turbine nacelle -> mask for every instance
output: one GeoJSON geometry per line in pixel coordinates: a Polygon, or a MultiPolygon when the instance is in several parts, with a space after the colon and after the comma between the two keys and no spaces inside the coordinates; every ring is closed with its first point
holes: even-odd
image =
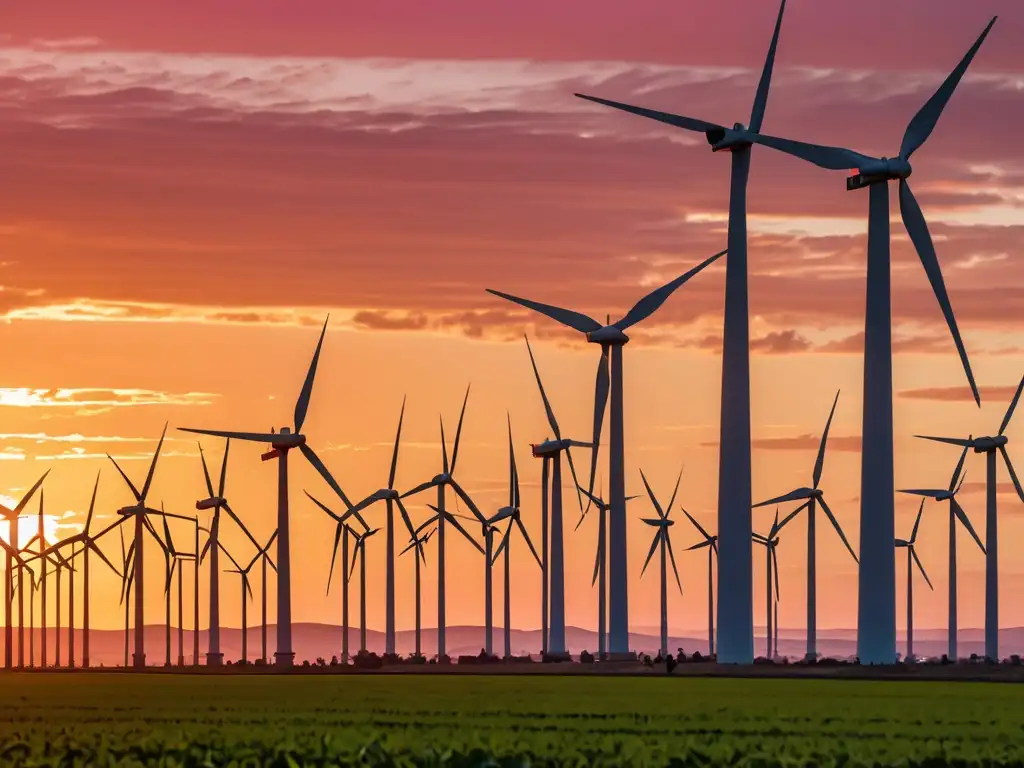
{"type": "Polygon", "coordinates": [[[568,449],[572,444],[571,440],[565,439],[560,440],[546,440],[538,444],[531,444],[532,455],[537,458],[545,458],[554,456],[564,450],[568,449]]]}
{"type": "Polygon", "coordinates": [[[973,439],[973,448],[975,453],[985,453],[993,451],[1008,444],[1008,438],[1004,435],[1000,435],[993,437],[982,437],[973,439]]]}
{"type": "Polygon", "coordinates": [[[212,497],[201,501],[197,501],[195,506],[197,510],[209,510],[218,508],[224,506],[226,502],[224,498],[218,497],[212,497]]]}
{"type": "Polygon", "coordinates": [[[752,146],[751,133],[742,123],[735,123],[732,129],[723,128],[707,131],[706,136],[713,152],[726,151],[730,152],[736,149],[752,146]]]}
{"type": "Polygon", "coordinates": [[[905,179],[912,175],[912,168],[908,160],[900,157],[894,158],[882,158],[865,163],[855,170],[857,171],[847,179],[847,191],[863,188],[872,184],[885,181],[905,179]]]}
{"type": "Polygon", "coordinates": [[[275,434],[275,438],[271,443],[274,449],[281,450],[288,450],[293,448],[297,448],[307,441],[304,435],[293,433],[289,427],[283,427],[275,434]]]}
{"type": "Polygon", "coordinates": [[[144,504],[139,504],[118,508],[117,513],[124,516],[128,516],[140,513],[145,513],[148,511],[144,504]]]}
{"type": "Polygon", "coordinates": [[[445,484],[451,480],[451,476],[450,473],[443,473],[435,476],[431,481],[434,485],[438,485],[445,484]]]}
{"type": "Polygon", "coordinates": [[[621,330],[613,325],[607,325],[595,331],[586,333],[586,340],[591,343],[624,345],[629,342],[629,337],[621,330]]]}
{"type": "Polygon", "coordinates": [[[399,492],[393,489],[381,489],[372,494],[375,501],[397,500],[400,496],[399,492]]]}

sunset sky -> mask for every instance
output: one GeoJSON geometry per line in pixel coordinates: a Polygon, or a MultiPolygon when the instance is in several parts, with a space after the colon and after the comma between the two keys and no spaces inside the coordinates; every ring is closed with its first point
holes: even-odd
{"type": "MultiPolygon", "coordinates": [[[[528,332],[564,435],[589,440],[597,348],[484,292],[487,286],[615,320],[642,295],[725,247],[729,155],[712,155],[703,139],[574,99],[575,90],[730,124],[747,121],[778,6],[775,0],[738,0],[722,9],[701,2],[500,0],[243,2],[239,0],[39,0],[2,11],[0,58],[0,342],[6,362],[0,397],[0,486],[15,501],[47,469],[46,510],[57,537],[79,531],[97,471],[101,470],[96,530],[132,497],[104,454],[111,453],[139,485],[164,423],[171,423],[150,500],[189,516],[204,490],[196,440],[177,426],[265,431],[291,424],[294,403],[325,315],[332,314],[305,432],[351,498],[384,487],[402,397],[409,396],[397,485],[406,490],[440,472],[438,413],[451,440],[465,387],[472,383],[457,476],[482,509],[491,513],[507,499],[506,410],[512,418],[527,526],[539,547],[539,469],[528,445],[550,435],[521,334],[528,332]]],[[[763,131],[894,156],[907,123],[995,13],[1001,16],[928,143],[914,157],[913,183],[933,236],[984,402],[976,408],[937,305],[892,204],[896,487],[944,487],[957,449],[915,440],[912,434],[993,434],[1024,370],[1024,274],[1017,249],[1024,232],[1023,6],[1013,0],[864,0],[855,4],[790,0],[763,131]]],[[[841,390],[821,486],[853,544],[857,542],[867,192],[846,192],[843,178],[763,148],[754,148],[749,200],[754,500],[809,484],[817,442],[836,391],[841,390]]],[[[625,355],[627,492],[642,493],[641,467],[663,503],[685,464],[679,499],[706,527],[715,528],[724,259],[686,285],[634,333],[625,355]]],[[[323,481],[295,453],[292,466],[294,620],[339,622],[340,595],[324,596],[334,523],[305,499],[303,488],[334,505],[323,481]]],[[[232,445],[227,496],[259,540],[275,526],[276,468],[259,460],[261,445],[232,445]]],[[[819,525],[819,627],[853,627],[856,619],[856,566],[823,518],[819,525]]],[[[598,600],[590,585],[597,518],[572,531],[579,513],[567,481],[567,622],[593,628],[598,600]]],[[[928,503],[918,549],[936,589],[915,589],[917,627],[946,626],[947,508],[928,503]]],[[[670,592],[670,628],[677,633],[706,627],[706,560],[682,549],[701,540],[677,509],[672,537],[686,593],[670,592]]],[[[1024,535],[1024,509],[1000,466],[1002,624],[1024,624],[1024,571],[1012,543],[1024,535]]],[[[652,511],[644,498],[629,506],[630,621],[634,629],[658,624],[657,570],[639,575],[653,532],[638,520],[652,511]]],[[[483,561],[473,547],[449,537],[449,624],[482,624],[483,561]]],[[[804,626],[806,524],[801,516],[781,536],[781,626],[804,626]]],[[[983,625],[983,556],[964,533],[960,540],[960,626],[983,625]]],[[[512,611],[516,627],[539,626],[540,571],[518,545],[512,611]]],[[[383,629],[384,536],[369,542],[369,625],[383,629]]],[[[118,627],[117,578],[105,573],[94,580],[93,625],[118,627]]],[[[970,454],[962,502],[984,536],[984,463],[970,454]]],[[[162,621],[162,559],[149,543],[147,622],[162,621]]],[[[412,560],[399,559],[398,626],[412,627],[412,560]]],[[[431,542],[423,594],[427,625],[434,624],[436,548],[431,542]]],[[[909,536],[918,500],[898,495],[896,535],[909,536]]],[[[224,623],[239,622],[238,580],[224,577],[224,623]]],[[[226,522],[224,540],[239,561],[253,557],[245,536],[226,522]]],[[[755,551],[755,623],[764,619],[763,551],[755,551]]],[[[1023,472],[1024,414],[1007,432],[1023,472]]],[[[898,555],[898,626],[904,627],[905,559],[898,555]]],[[[219,469],[223,441],[203,438],[210,465],[219,469]]],[[[408,505],[416,523],[431,514],[422,495],[408,505]]],[[[755,530],[768,531],[773,510],[755,510],[755,530]]],[[[186,525],[172,528],[183,549],[190,534],[186,525]]],[[[116,533],[102,547],[119,560],[116,533]]]]}

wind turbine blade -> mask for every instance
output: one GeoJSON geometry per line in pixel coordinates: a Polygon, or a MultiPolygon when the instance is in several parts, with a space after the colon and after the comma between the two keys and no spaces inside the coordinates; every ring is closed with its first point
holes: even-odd
{"type": "Polygon", "coordinates": [[[495,549],[489,564],[492,565],[496,562],[507,545],[511,529],[511,524],[506,530],[505,534],[501,536],[501,539],[497,548],[495,549]]]}
{"type": "Polygon", "coordinates": [[[772,38],[765,63],[757,89],[751,115],[749,130],[755,133],[759,132],[762,124],[767,102],[771,80],[785,6],[785,0],[782,0],[772,38]]]}
{"type": "Polygon", "coordinates": [[[914,435],[914,437],[961,447],[973,447],[974,441],[970,439],[951,438],[931,436],[921,435],[914,435]]]}
{"type": "Polygon", "coordinates": [[[214,492],[212,483],[201,442],[197,441],[199,449],[204,476],[208,492],[208,498],[212,498],[214,496],[214,492]]]}
{"type": "Polygon", "coordinates": [[[319,507],[323,511],[338,523],[343,522],[342,518],[321,502],[306,491],[304,491],[305,495],[319,507]]]}
{"type": "Polygon", "coordinates": [[[365,550],[363,545],[363,541],[361,537],[358,537],[353,551],[353,557],[350,570],[346,578],[350,581],[353,575],[359,558],[365,556],[365,550]]]}
{"type": "Polygon", "coordinates": [[[541,566],[541,559],[537,552],[525,527],[520,518],[515,518],[515,522],[524,540],[527,544],[530,550],[530,551],[538,565],[541,566]]]}
{"type": "Polygon", "coordinates": [[[839,395],[838,390],[825,427],[823,432],[813,472],[813,488],[817,489],[819,485],[822,471],[826,445],[831,423],[833,418],[839,395]]]}
{"type": "Polygon", "coordinates": [[[247,573],[243,573],[243,582],[246,590],[249,596],[250,600],[253,599],[253,595],[250,582],[247,573]]]}
{"type": "Polygon", "coordinates": [[[898,492],[913,495],[922,496],[928,498],[938,499],[949,492],[947,490],[931,489],[899,489],[898,492]]]}
{"type": "Polygon", "coordinates": [[[524,333],[524,338],[526,342],[531,363],[535,377],[542,399],[548,422],[557,440],[561,440],[561,435],[558,423],[545,391],[534,356],[532,352],[532,348],[529,342],[528,336],[524,333]]]}
{"type": "Polygon", "coordinates": [[[444,515],[447,521],[467,539],[481,554],[485,554],[484,550],[481,546],[465,529],[453,514],[445,511],[444,515]]]}
{"type": "Polygon", "coordinates": [[[170,568],[167,569],[164,594],[167,595],[170,590],[174,573],[178,563],[177,558],[172,558],[170,568]]]}
{"type": "Polygon", "coordinates": [[[860,167],[866,163],[874,161],[870,157],[848,149],[822,145],[818,145],[770,136],[760,133],[750,137],[752,142],[763,145],[804,160],[827,170],[848,170],[860,167]]]}
{"type": "Polygon", "coordinates": [[[948,296],[940,267],[929,231],[919,205],[905,177],[899,184],[899,196],[902,218],[909,236],[915,247],[950,331],[976,403],[980,406],[980,396],[948,296]]]}
{"type": "Polygon", "coordinates": [[[681,506],[680,507],[684,514],[700,533],[704,536],[706,540],[712,540],[711,536],[691,514],[681,506]]]}
{"type": "Polygon", "coordinates": [[[446,440],[443,423],[443,418],[439,413],[439,419],[443,467],[443,473],[447,475],[449,472],[449,464],[446,444],[446,440]]]}
{"type": "Polygon", "coordinates": [[[415,530],[407,510],[401,500],[401,498],[397,498],[395,501],[398,507],[403,520],[411,536],[415,536],[415,530]]]}
{"type": "Polygon", "coordinates": [[[392,490],[394,486],[402,427],[404,419],[404,413],[406,402],[406,396],[403,399],[395,441],[390,471],[389,475],[388,488],[392,490]]]}
{"type": "Polygon", "coordinates": [[[778,565],[776,544],[770,547],[770,554],[772,561],[772,569],[774,578],[775,596],[775,602],[778,602],[780,593],[779,577],[778,572],[779,572],[778,565]]]}
{"type": "Polygon", "coordinates": [[[779,524],[776,530],[776,533],[782,529],[804,509],[809,506],[809,502],[805,502],[787,515],[779,524]]]}
{"type": "MultiPolygon", "coordinates": [[[[438,520],[438,516],[435,514],[426,520],[418,526],[415,530],[417,537],[424,529],[438,520]]],[[[425,537],[422,537],[424,542],[425,544],[425,537]]],[[[432,529],[431,533],[434,531],[432,529]]]]}
{"type": "Polygon", "coordinates": [[[516,459],[514,450],[512,447],[510,422],[509,424],[510,450],[511,467],[513,478],[513,484],[514,494],[512,498],[512,508],[519,509],[521,503],[520,486],[516,459]]]}
{"type": "Polygon", "coordinates": [[[970,64],[998,17],[993,17],[972,47],[931,97],[909,123],[901,143],[899,157],[909,158],[929,137],[944,109],[970,64]]]}
{"type": "Polygon", "coordinates": [[[86,539],[86,546],[92,550],[111,570],[119,576],[121,576],[121,574],[93,540],[86,539]]]}
{"type": "Polygon", "coordinates": [[[225,448],[222,460],[221,470],[219,479],[218,494],[219,498],[224,498],[225,494],[226,480],[226,471],[228,463],[228,459],[230,446],[230,438],[228,438],[225,444],[225,448]]]}
{"type": "Polygon", "coordinates": [[[179,427],[178,430],[194,434],[198,434],[254,442],[258,442],[271,443],[280,436],[272,433],[237,432],[233,431],[215,430],[188,428],[179,427]]]}
{"type": "Polygon", "coordinates": [[[922,498],[912,531],[909,543],[913,544],[916,540],[925,502],[925,498],[922,498]]]}
{"type": "Polygon", "coordinates": [[[669,534],[666,529],[663,534],[668,551],[671,564],[680,594],[684,593],[683,592],[671,542],[669,534]]]}
{"type": "Polygon", "coordinates": [[[515,499],[514,482],[515,478],[514,455],[514,449],[511,430],[510,415],[507,411],[508,442],[509,458],[509,469],[508,482],[509,486],[508,503],[509,507],[515,508],[515,499]]]}
{"type": "Polygon", "coordinates": [[[895,547],[899,548],[906,547],[910,547],[910,542],[906,540],[896,538],[895,541],[895,547]]]}
{"type": "Polygon", "coordinates": [[[300,393],[296,403],[294,414],[294,426],[296,434],[301,434],[302,428],[307,412],[312,391],[319,358],[329,318],[329,314],[325,321],[300,393]]]}
{"type": "Polygon", "coordinates": [[[779,527],[779,511],[777,506],[775,513],[773,524],[767,537],[766,538],[770,541],[774,539],[778,531],[779,527]]]}
{"type": "Polygon", "coordinates": [[[83,532],[87,534],[90,529],[94,513],[95,503],[98,490],[98,486],[100,478],[100,471],[98,470],[91,498],[86,521],[83,530],[83,532]]]}
{"type": "Polygon", "coordinates": [[[1010,404],[1009,405],[998,432],[998,435],[1002,436],[1008,426],[1008,425],[1019,400],[1022,392],[1024,389],[1024,377],[1022,377],[1021,381],[1010,404]]]}
{"type": "Polygon", "coordinates": [[[161,520],[164,531],[165,537],[169,551],[173,554],[175,552],[167,517],[165,516],[161,516],[161,520]]]}
{"type": "Polygon", "coordinates": [[[155,468],[165,437],[168,426],[166,422],[152,459],[150,466],[142,491],[140,501],[144,500],[147,495],[153,479],[155,468]]]}
{"type": "Polygon", "coordinates": [[[641,468],[640,473],[649,497],[659,517],[659,521],[664,518],[664,513],[653,492],[644,474],[641,468]]]}
{"type": "Polygon", "coordinates": [[[576,97],[595,103],[606,106],[694,132],[704,133],[723,130],[722,126],[702,120],[636,106],[579,93],[574,93],[576,97]]]}
{"type": "Polygon", "coordinates": [[[910,548],[911,555],[923,577],[925,578],[926,582],[931,590],[934,591],[934,588],[914,548],[910,548]]]}
{"type": "Polygon", "coordinates": [[[600,438],[609,391],[609,347],[601,344],[601,355],[599,359],[595,385],[593,432],[591,463],[591,473],[588,488],[588,497],[592,494],[598,461],[600,438]]]}
{"type": "Polygon", "coordinates": [[[407,552],[416,547],[420,543],[418,539],[415,539],[404,548],[399,554],[399,556],[403,555],[407,552]]]}
{"type": "Polygon", "coordinates": [[[141,513],[136,514],[142,514],[142,518],[143,526],[145,529],[157,543],[162,551],[166,554],[168,551],[167,547],[146,515],[141,513]]]}
{"type": "Polygon", "coordinates": [[[765,506],[774,505],[787,502],[804,500],[812,498],[813,494],[812,489],[800,488],[788,493],[753,505],[753,509],[765,506]]]}
{"type": "Polygon", "coordinates": [[[823,497],[819,499],[822,507],[839,536],[855,561],[859,564],[859,558],[852,548],[840,525],[823,497]]]}
{"type": "Polygon", "coordinates": [[[347,508],[351,508],[352,504],[319,457],[305,442],[300,445],[300,450],[309,462],[313,465],[328,484],[345,504],[347,508]]]}
{"type": "Polygon", "coordinates": [[[114,465],[132,492],[136,499],[136,500],[141,502],[142,498],[139,492],[123,470],[113,458],[110,454],[106,454],[108,458],[114,465]]]}
{"type": "Polygon", "coordinates": [[[226,556],[235,567],[236,570],[241,570],[241,566],[230,553],[223,544],[223,543],[218,540],[217,544],[222,553],[226,556]]]}
{"type": "Polygon", "coordinates": [[[238,516],[234,513],[229,504],[225,501],[223,505],[224,510],[246,535],[247,537],[257,550],[261,549],[259,542],[254,537],[248,529],[242,522],[238,516]]]}
{"type": "Polygon", "coordinates": [[[652,540],[651,546],[648,554],[646,558],[640,575],[642,577],[658,546],[662,535],[662,529],[659,528],[652,540]]]}
{"type": "Polygon", "coordinates": [[[595,559],[592,580],[592,587],[596,584],[599,576],[600,568],[604,555],[603,540],[599,537],[595,555],[595,559]]]}
{"type": "Polygon", "coordinates": [[[454,474],[460,442],[464,416],[468,400],[471,385],[467,385],[467,389],[464,398],[457,427],[453,448],[450,473],[454,474]]]}
{"type": "Polygon", "coordinates": [[[963,509],[955,498],[951,498],[950,501],[955,515],[971,535],[983,553],[986,553],[986,549],[963,509]]]}
{"type": "Polygon", "coordinates": [[[581,511],[583,510],[582,501],[582,496],[579,487],[577,472],[576,472],[570,448],[566,448],[566,456],[571,475],[577,492],[578,501],[578,505],[581,511]]]}
{"type": "Polygon", "coordinates": [[[675,501],[681,480],[681,476],[683,472],[684,467],[681,467],[670,501],[665,510],[665,519],[668,519],[670,513],[675,501]]]}
{"type": "Polygon", "coordinates": [[[454,479],[450,480],[450,484],[458,496],[465,502],[479,522],[486,523],[487,519],[480,511],[476,505],[460,485],[454,479]]]}
{"type": "Polygon", "coordinates": [[[602,327],[600,323],[581,313],[525,299],[491,289],[486,289],[488,293],[499,297],[545,315],[566,326],[582,333],[594,332],[602,327]]]}
{"type": "Polygon", "coordinates": [[[948,490],[951,492],[956,488],[965,460],[968,448],[964,446],[954,472],[952,476],[948,490]]]}
{"type": "Polygon", "coordinates": [[[209,550],[212,541],[212,537],[208,536],[204,545],[202,549],[201,554],[199,559],[200,563],[204,562],[206,556],[209,550]]]}
{"type": "Polygon", "coordinates": [[[705,539],[707,540],[698,543],[689,547],[687,547],[685,551],[692,551],[711,546],[714,540],[710,539],[705,539]]]}
{"type": "Polygon", "coordinates": [[[1024,502],[1024,489],[1023,489],[1007,452],[1004,446],[999,446],[999,449],[1013,484],[1021,501],[1024,502]]]}
{"type": "Polygon", "coordinates": [[[401,494],[400,498],[406,498],[419,493],[435,486],[437,484],[432,480],[421,484],[415,487],[411,490],[401,494]]]}
{"type": "Polygon", "coordinates": [[[622,331],[623,331],[645,319],[655,312],[675,291],[693,277],[726,253],[726,250],[722,250],[702,262],[674,280],[661,287],[654,290],[635,304],[623,318],[612,325],[622,331]]]}

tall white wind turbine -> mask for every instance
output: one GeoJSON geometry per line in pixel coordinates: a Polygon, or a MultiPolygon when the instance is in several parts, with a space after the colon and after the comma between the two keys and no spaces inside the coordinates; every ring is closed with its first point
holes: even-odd
{"type": "MultiPolygon", "coordinates": [[[[483,554],[483,549],[461,525],[453,515],[447,511],[445,506],[446,496],[445,489],[449,487],[466,502],[478,522],[486,522],[485,518],[468,495],[454,478],[462,427],[469,391],[467,386],[454,441],[450,468],[449,463],[442,418],[440,422],[442,457],[442,473],[402,494],[402,499],[436,487],[437,505],[430,505],[437,513],[429,520],[437,520],[438,552],[438,602],[437,653],[439,661],[446,656],[446,621],[445,542],[445,534],[448,523],[454,527],[483,554]]],[[[421,524],[417,531],[421,530],[425,524],[421,524]]]]}
{"type": "Polygon", "coordinates": [[[565,635],[565,593],[564,530],[562,495],[561,454],[565,454],[577,493],[578,502],[582,512],[579,484],[571,453],[571,447],[593,447],[590,443],[562,437],[558,423],[545,391],[528,338],[524,334],[531,363],[549,425],[555,437],[531,446],[533,457],[542,459],[541,507],[542,511],[542,654],[548,658],[565,660],[569,658],[565,635]],[[551,514],[548,518],[549,494],[551,514]]]}
{"type": "Polygon", "coordinates": [[[980,405],[980,397],[945,287],[939,262],[922,212],[907,180],[912,172],[910,156],[925,143],[966,70],[995,22],[993,18],[964,58],[908,124],[897,158],[874,158],[848,149],[804,143],[758,134],[752,140],[830,170],[855,169],[856,173],[847,179],[847,190],[869,188],[867,292],[865,323],[863,430],[862,434],[860,556],[858,600],[858,657],[863,664],[894,664],[896,654],[895,597],[894,498],[889,191],[888,181],[898,180],[902,220],[918,254],[951,333],[976,402],[980,405]]]}
{"type": "Polygon", "coordinates": [[[677,494],[682,472],[681,470],[668,505],[663,509],[656,498],[642,470],[641,476],[651,502],[657,512],[657,519],[643,518],[644,523],[657,529],[641,573],[641,578],[656,550],[660,552],[660,639],[661,643],[660,654],[665,657],[669,654],[668,645],[667,565],[666,550],[670,560],[680,594],[682,594],[681,583],[671,545],[669,529],[674,523],[669,516],[677,494]]]}
{"type": "Polygon", "coordinates": [[[913,642],[914,615],[913,610],[913,569],[915,564],[931,590],[935,591],[915,549],[915,544],[924,507],[925,499],[922,498],[911,536],[909,540],[895,539],[895,548],[906,548],[908,553],[907,562],[907,640],[906,661],[914,661],[913,642]]]}
{"type": "Polygon", "coordinates": [[[386,505],[386,563],[385,608],[386,619],[385,632],[385,655],[394,656],[396,631],[395,626],[395,538],[394,509],[396,504],[408,532],[412,537],[414,528],[399,493],[394,487],[405,406],[405,399],[403,399],[390,468],[387,488],[378,490],[356,505],[350,513],[359,513],[379,501],[384,501],[386,505]]]}
{"type": "Polygon", "coordinates": [[[917,437],[973,449],[975,453],[984,453],[986,458],[986,542],[987,548],[986,563],[985,624],[985,655],[991,661],[999,660],[998,639],[999,624],[997,484],[997,451],[1001,456],[1019,498],[1024,502],[1024,493],[1005,446],[1009,441],[1005,433],[1024,388],[1023,377],[1005,414],[997,435],[965,439],[924,436],[917,437]]]}
{"type": "Polygon", "coordinates": [[[625,331],[650,316],[683,284],[725,254],[724,249],[667,284],[651,292],[634,305],[625,316],[616,322],[604,325],[581,313],[487,289],[492,294],[540,313],[584,335],[588,343],[600,344],[601,351],[596,380],[594,431],[589,491],[593,490],[601,428],[610,388],[611,393],[610,438],[610,556],[609,561],[610,657],[631,658],[628,634],[628,579],[625,498],[623,391],[623,347],[630,340],[625,331]]]}
{"type": "Polygon", "coordinates": [[[295,654],[292,648],[290,542],[287,458],[290,450],[298,448],[305,457],[346,504],[351,506],[331,474],[301,433],[308,409],[318,362],[327,325],[326,319],[294,410],[294,429],[282,427],[279,432],[261,433],[185,428],[178,428],[188,432],[270,444],[273,448],[261,456],[263,461],[278,459],[277,548],[278,584],[277,597],[277,648],[275,652],[276,665],[284,667],[292,666],[295,654]]]}
{"type": "Polygon", "coordinates": [[[956,526],[958,520],[970,534],[984,554],[986,550],[965,512],[956,498],[963,481],[961,474],[967,451],[965,446],[952,476],[948,489],[907,489],[899,492],[931,498],[939,502],[949,502],[949,537],[948,550],[949,554],[948,635],[948,657],[954,661],[958,658],[957,641],[958,636],[957,617],[957,557],[956,526]]]}
{"type": "Polygon", "coordinates": [[[718,660],[730,663],[750,663],[753,659],[753,617],[751,555],[751,474],[749,330],[747,258],[747,188],[750,164],[751,135],[760,131],[766,107],[785,4],[782,0],[772,38],[756,92],[748,128],[738,122],[731,128],[712,122],[649,109],[576,93],[578,97],[693,132],[705,134],[712,151],[731,152],[731,171],[725,299],[718,498],[719,530],[723,532],[720,578],[723,584],[719,600],[721,646],[718,660]]]}
{"type": "Polygon", "coordinates": [[[806,508],[808,523],[807,578],[807,620],[806,659],[817,659],[816,631],[816,506],[820,504],[827,517],[855,561],[858,559],[836,518],[824,500],[823,491],[819,487],[823,466],[827,441],[831,423],[838,400],[838,391],[821,438],[812,476],[812,488],[802,487],[787,494],[753,505],[759,507],[795,501],[804,502],[794,511],[794,515],[806,508]]]}

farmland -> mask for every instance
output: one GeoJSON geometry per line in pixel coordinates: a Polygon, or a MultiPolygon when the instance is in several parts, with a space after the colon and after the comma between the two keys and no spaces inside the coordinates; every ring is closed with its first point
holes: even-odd
{"type": "Polygon", "coordinates": [[[0,762],[24,765],[121,764],[208,765],[228,764],[317,765],[356,763],[371,765],[484,765],[488,754],[509,765],[613,765],[890,765],[1017,765],[1024,761],[1024,687],[1010,684],[729,679],[601,676],[585,677],[436,675],[314,676],[236,676],[34,673],[0,675],[0,762]]]}

